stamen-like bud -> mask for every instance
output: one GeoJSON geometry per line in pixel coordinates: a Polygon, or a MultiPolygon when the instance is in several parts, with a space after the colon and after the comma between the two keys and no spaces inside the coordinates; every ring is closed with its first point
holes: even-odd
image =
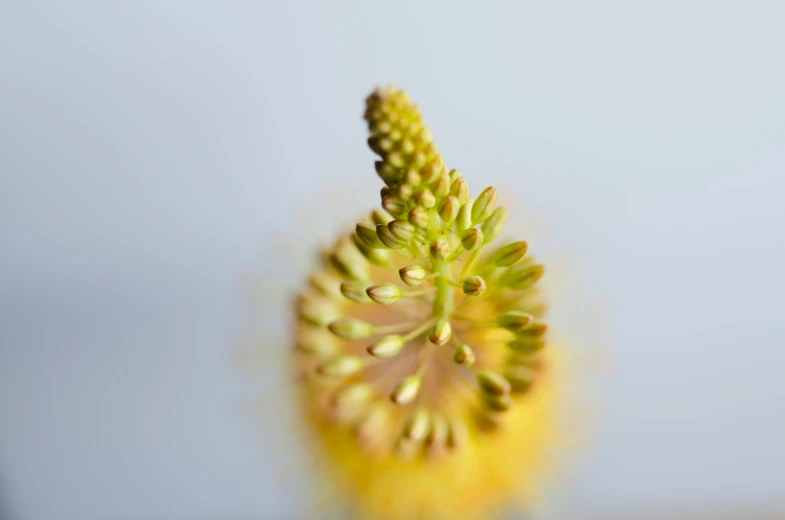
{"type": "Polygon", "coordinates": [[[358,356],[346,355],[334,357],[318,366],[317,371],[323,375],[333,377],[347,377],[356,373],[364,368],[364,360],[358,356]]]}
{"type": "Polygon", "coordinates": [[[524,329],[531,324],[533,318],[530,314],[520,311],[509,311],[500,315],[497,319],[497,324],[501,327],[514,332],[518,332],[524,329]]]}
{"type": "Polygon", "coordinates": [[[472,222],[475,224],[483,222],[491,216],[496,206],[497,192],[495,188],[489,187],[482,192],[475,201],[472,207],[472,222]]]}
{"type": "Polygon", "coordinates": [[[388,358],[396,356],[401,350],[405,343],[403,336],[397,335],[389,335],[378,340],[368,347],[367,351],[372,355],[379,358],[388,358]]]}
{"type": "Polygon", "coordinates": [[[334,334],[339,337],[347,339],[361,339],[366,338],[372,335],[374,329],[373,325],[361,320],[354,318],[342,318],[331,322],[328,326],[329,330],[334,334]]]}
{"type": "Polygon", "coordinates": [[[456,348],[453,359],[457,364],[468,367],[473,365],[476,359],[474,351],[468,345],[462,344],[456,348]]]}
{"type": "Polygon", "coordinates": [[[526,254],[528,247],[527,241],[520,241],[508,244],[499,249],[493,256],[492,262],[499,267],[508,267],[513,265],[520,261],[526,254]]]}
{"type": "Polygon", "coordinates": [[[477,373],[477,381],[483,391],[495,395],[500,395],[509,394],[511,390],[510,382],[500,374],[494,372],[485,371],[477,373]]]}
{"type": "Polygon", "coordinates": [[[403,291],[397,285],[390,283],[384,283],[382,284],[372,285],[366,289],[367,295],[376,303],[387,305],[394,303],[403,296],[403,291]]]}
{"type": "Polygon", "coordinates": [[[416,375],[412,375],[405,378],[395,386],[390,395],[391,400],[397,404],[404,405],[413,402],[419,392],[422,381],[420,377],[416,375]]]}
{"type": "Polygon", "coordinates": [[[408,285],[413,286],[417,286],[421,285],[427,276],[427,272],[422,266],[415,264],[400,268],[399,274],[402,281],[408,285]]]}
{"type": "Polygon", "coordinates": [[[371,301],[365,292],[367,285],[365,282],[359,281],[348,281],[341,283],[340,288],[341,294],[349,300],[359,303],[366,303],[371,301]]]}
{"type": "Polygon", "coordinates": [[[452,334],[452,329],[449,321],[443,319],[436,322],[432,328],[429,337],[429,341],[435,345],[442,346],[448,342],[452,334]]]}
{"type": "Polygon", "coordinates": [[[461,241],[463,246],[467,251],[471,251],[480,247],[483,243],[484,239],[483,232],[476,228],[469,228],[461,234],[461,241]]]}
{"type": "Polygon", "coordinates": [[[486,284],[485,280],[481,277],[476,275],[471,275],[464,280],[463,285],[463,289],[464,293],[470,296],[478,296],[482,294],[486,288],[486,284]]]}
{"type": "Polygon", "coordinates": [[[506,209],[502,207],[497,207],[488,219],[481,226],[482,231],[485,235],[485,243],[489,243],[497,237],[503,231],[507,218],[507,213],[506,209]]]}

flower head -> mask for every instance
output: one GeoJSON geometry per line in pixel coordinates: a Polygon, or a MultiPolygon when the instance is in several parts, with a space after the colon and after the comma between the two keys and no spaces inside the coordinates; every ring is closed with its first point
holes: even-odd
{"type": "Polygon", "coordinates": [[[487,518],[513,504],[531,499],[554,443],[554,373],[557,357],[549,346],[542,299],[537,284],[545,269],[529,255],[527,241],[500,241],[508,213],[498,205],[496,188],[487,187],[474,196],[460,171],[447,169],[418,110],[403,91],[390,87],[374,91],[368,98],[365,115],[370,132],[368,143],[380,158],[374,166],[383,183],[380,206],[328,251],[297,302],[296,360],[306,415],[333,477],[361,518],[388,520],[426,518],[430,520],[487,518]]]}

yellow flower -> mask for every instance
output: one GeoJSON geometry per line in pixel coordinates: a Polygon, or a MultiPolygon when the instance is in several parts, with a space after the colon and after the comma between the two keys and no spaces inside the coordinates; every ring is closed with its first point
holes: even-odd
{"type": "Polygon", "coordinates": [[[369,145],[380,157],[375,169],[385,184],[381,191],[381,206],[326,251],[297,301],[295,365],[304,414],[316,452],[324,459],[333,483],[359,518],[373,520],[467,520],[491,518],[511,507],[525,507],[532,502],[551,462],[557,436],[559,351],[549,341],[544,302],[536,284],[546,271],[530,257],[526,241],[502,242],[498,240],[506,221],[506,209],[497,206],[497,191],[489,186],[472,199],[467,182],[457,170],[448,171],[417,108],[401,90],[389,87],[370,94],[365,115],[370,131],[369,145]]]}

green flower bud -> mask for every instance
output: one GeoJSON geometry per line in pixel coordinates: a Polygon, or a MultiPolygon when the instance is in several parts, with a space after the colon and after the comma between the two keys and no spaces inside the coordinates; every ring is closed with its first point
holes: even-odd
{"type": "Polygon", "coordinates": [[[513,332],[517,332],[521,331],[530,325],[531,325],[533,318],[530,314],[520,311],[508,311],[499,316],[496,321],[499,326],[513,332]]]}
{"type": "Polygon", "coordinates": [[[451,339],[452,330],[449,321],[442,319],[435,323],[431,330],[428,338],[430,342],[438,346],[441,346],[447,343],[451,339]]]}
{"type": "Polygon", "coordinates": [[[493,395],[500,395],[509,394],[511,390],[510,382],[500,374],[488,371],[477,372],[477,381],[483,391],[493,395]]]}
{"type": "Polygon", "coordinates": [[[404,220],[393,220],[388,225],[388,227],[393,236],[402,241],[407,242],[412,239],[416,230],[415,226],[404,220]]]}
{"type": "Polygon", "coordinates": [[[372,335],[374,329],[373,325],[361,320],[354,318],[342,318],[331,322],[328,326],[329,330],[336,336],[346,339],[361,339],[366,338],[372,335]]]}
{"type": "Polygon", "coordinates": [[[438,178],[434,184],[432,189],[434,196],[438,199],[443,198],[448,195],[450,187],[450,183],[448,174],[442,173],[438,178]]]}
{"type": "Polygon", "coordinates": [[[472,207],[471,217],[474,224],[480,223],[489,218],[495,209],[497,196],[497,192],[495,188],[489,187],[482,192],[475,201],[472,207]]]}
{"type": "Polygon", "coordinates": [[[460,179],[464,178],[463,177],[460,171],[456,169],[451,169],[448,175],[448,176],[450,183],[453,184],[456,180],[460,179]]]}
{"type": "Polygon", "coordinates": [[[456,218],[460,209],[460,204],[457,198],[453,196],[447,196],[442,203],[439,210],[439,215],[442,219],[445,224],[449,224],[453,222],[456,218]]]}
{"type": "Polygon", "coordinates": [[[480,247],[483,243],[484,239],[483,232],[476,228],[469,228],[461,234],[461,242],[463,246],[467,251],[471,251],[480,247]]]}
{"type": "Polygon", "coordinates": [[[389,264],[391,259],[391,254],[390,250],[384,247],[384,245],[379,242],[379,247],[370,247],[363,243],[357,234],[352,237],[358,249],[365,259],[374,264],[385,266],[389,264]]]}
{"type": "Polygon", "coordinates": [[[377,209],[372,212],[372,219],[375,225],[385,225],[394,219],[387,211],[381,209],[377,209]]]}
{"type": "Polygon", "coordinates": [[[317,370],[320,374],[332,377],[347,377],[357,373],[364,368],[364,363],[363,359],[357,356],[346,355],[334,357],[318,366],[317,370]]]}
{"type": "Polygon", "coordinates": [[[447,258],[450,254],[452,250],[449,245],[448,241],[443,237],[438,238],[431,244],[430,251],[431,254],[434,258],[443,260],[447,258]]]}
{"type": "Polygon", "coordinates": [[[387,305],[394,303],[403,296],[403,291],[397,286],[391,283],[383,283],[381,284],[373,285],[367,288],[366,291],[367,295],[376,303],[387,305]]]}
{"type": "Polygon", "coordinates": [[[450,190],[449,195],[454,196],[458,200],[460,205],[464,205],[468,201],[469,195],[468,185],[465,180],[461,176],[453,181],[450,190]]]}
{"type": "Polygon", "coordinates": [[[410,212],[408,218],[409,223],[420,229],[427,229],[430,223],[430,217],[427,211],[419,207],[414,207],[410,212]]]}
{"type": "Polygon", "coordinates": [[[464,293],[470,296],[478,296],[482,294],[486,288],[486,284],[485,280],[481,277],[476,275],[471,275],[464,280],[463,285],[463,289],[464,293]]]}
{"type": "Polygon", "coordinates": [[[494,253],[492,260],[497,267],[508,267],[513,265],[520,261],[526,254],[528,247],[527,241],[518,241],[504,246],[494,253]]]}
{"type": "Polygon", "coordinates": [[[298,302],[298,312],[301,318],[315,325],[322,326],[326,325],[336,318],[339,314],[339,310],[333,301],[322,297],[319,297],[314,294],[309,294],[301,297],[298,302]]]}
{"type": "Polygon", "coordinates": [[[467,345],[463,344],[456,348],[453,359],[457,364],[468,367],[473,365],[476,359],[475,352],[467,345]]]}
{"type": "Polygon", "coordinates": [[[410,169],[405,174],[403,179],[404,183],[413,186],[417,186],[422,183],[422,178],[420,174],[416,170],[410,169]]]}
{"type": "Polygon", "coordinates": [[[515,290],[525,290],[530,288],[543,276],[545,271],[544,266],[540,265],[528,265],[521,268],[517,268],[507,273],[502,277],[501,281],[505,286],[515,290]]]}
{"type": "Polygon", "coordinates": [[[422,172],[422,182],[426,184],[430,184],[434,182],[444,170],[444,167],[438,159],[423,167],[422,172]]]}
{"type": "Polygon", "coordinates": [[[512,407],[512,397],[508,394],[497,395],[485,393],[483,396],[483,402],[490,410],[502,412],[507,411],[512,407]]]}
{"type": "Polygon", "coordinates": [[[318,356],[327,356],[337,354],[340,350],[339,340],[324,328],[309,328],[302,331],[299,335],[297,345],[296,345],[299,350],[305,353],[318,356]]]}
{"type": "MultiPolygon", "coordinates": [[[[397,189],[397,194],[400,199],[404,201],[409,201],[414,194],[414,189],[411,185],[405,184],[400,184],[397,189]]],[[[382,200],[384,201],[384,197],[382,200]]]]}
{"type": "Polygon", "coordinates": [[[406,242],[401,240],[394,236],[387,225],[377,225],[376,230],[377,236],[383,245],[392,249],[400,249],[406,246],[406,242]]]}
{"type": "Polygon", "coordinates": [[[376,171],[379,176],[386,184],[390,185],[398,181],[400,177],[400,171],[387,162],[381,161],[376,161],[375,164],[376,171]]]}
{"type": "Polygon", "coordinates": [[[340,288],[341,294],[349,300],[360,303],[368,303],[370,300],[365,291],[367,284],[362,281],[346,281],[341,283],[340,288]]]}
{"type": "Polygon", "coordinates": [[[369,247],[374,248],[379,248],[384,247],[377,235],[376,226],[365,223],[358,223],[356,226],[356,234],[362,242],[369,247]]]}
{"type": "Polygon", "coordinates": [[[399,197],[393,196],[387,196],[382,201],[382,205],[385,210],[394,216],[398,216],[406,212],[407,207],[406,202],[399,197]]]}
{"type": "Polygon", "coordinates": [[[371,355],[380,358],[388,358],[396,356],[402,349],[405,343],[403,336],[397,335],[390,335],[381,338],[368,347],[367,350],[371,355]]]}
{"type": "Polygon", "coordinates": [[[427,272],[422,266],[415,264],[400,268],[399,274],[402,281],[408,285],[413,286],[417,286],[421,285],[427,276],[427,272]]]}
{"type": "Polygon", "coordinates": [[[436,202],[436,198],[431,190],[427,188],[425,188],[415,197],[415,201],[417,205],[425,209],[429,209],[435,206],[436,202]]]}
{"type": "Polygon", "coordinates": [[[539,351],[545,347],[546,343],[542,337],[520,335],[508,343],[508,347],[513,351],[520,354],[527,354],[539,351]]]}
{"type": "Polygon", "coordinates": [[[421,386],[422,381],[420,377],[415,375],[413,375],[405,378],[394,387],[390,395],[391,400],[396,404],[403,405],[408,404],[414,401],[418,394],[421,386]]]}
{"type": "Polygon", "coordinates": [[[502,207],[497,207],[488,219],[483,223],[481,228],[486,237],[485,241],[488,243],[495,239],[503,230],[507,219],[507,213],[506,209],[502,207]]]}
{"type": "Polygon", "coordinates": [[[510,382],[511,388],[513,393],[524,393],[529,390],[533,383],[536,375],[534,371],[529,367],[517,365],[519,366],[509,366],[505,371],[505,378],[510,382]]]}
{"type": "Polygon", "coordinates": [[[368,269],[369,267],[367,262],[350,238],[347,237],[339,243],[335,250],[329,257],[330,263],[341,273],[347,277],[353,279],[366,279],[368,276],[368,269]]]}

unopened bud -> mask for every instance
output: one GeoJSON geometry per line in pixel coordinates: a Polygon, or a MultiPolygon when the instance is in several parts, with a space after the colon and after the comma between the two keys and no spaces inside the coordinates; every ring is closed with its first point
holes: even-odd
{"type": "Polygon", "coordinates": [[[426,270],[422,266],[415,264],[400,268],[399,274],[402,281],[408,285],[413,286],[418,286],[423,283],[427,275],[426,270]]]}
{"type": "Polygon", "coordinates": [[[520,335],[508,343],[509,348],[515,352],[521,354],[527,354],[536,352],[544,348],[546,344],[545,340],[541,337],[537,336],[532,336],[520,335]]]}
{"type": "Polygon", "coordinates": [[[487,408],[491,410],[501,412],[508,411],[512,406],[512,397],[508,394],[497,395],[485,393],[483,396],[483,401],[487,408]]]}
{"type": "Polygon", "coordinates": [[[400,249],[406,246],[406,242],[401,240],[394,236],[387,225],[377,225],[376,230],[377,236],[383,245],[392,249],[400,249]]]}
{"type": "Polygon", "coordinates": [[[418,407],[412,414],[406,426],[404,434],[408,438],[415,441],[421,441],[425,439],[430,429],[430,415],[426,408],[418,407]]]}
{"type": "Polygon", "coordinates": [[[454,180],[450,189],[449,195],[456,197],[460,204],[461,205],[465,204],[468,200],[469,194],[468,186],[466,182],[462,177],[458,177],[458,178],[454,180]]]}
{"type": "Polygon", "coordinates": [[[407,242],[414,236],[416,229],[413,225],[406,221],[402,220],[393,220],[388,225],[388,227],[393,236],[402,241],[407,242]]]}
{"type": "Polygon", "coordinates": [[[380,241],[377,235],[375,226],[365,223],[358,223],[356,226],[356,234],[363,243],[369,247],[376,248],[384,247],[380,241]]]}
{"type": "Polygon", "coordinates": [[[457,198],[453,196],[447,196],[442,203],[439,209],[439,215],[442,219],[444,223],[449,224],[453,222],[456,218],[460,209],[460,204],[457,198]]]}
{"type": "Polygon", "coordinates": [[[376,303],[387,305],[394,303],[403,296],[403,292],[397,285],[390,283],[383,283],[370,286],[366,290],[367,295],[376,303]]]}
{"type": "Polygon", "coordinates": [[[433,207],[436,203],[436,199],[433,193],[430,189],[425,188],[415,197],[415,201],[417,205],[425,209],[429,209],[433,207]]]}
{"type": "Polygon", "coordinates": [[[471,251],[478,248],[483,244],[484,238],[483,232],[476,228],[469,228],[461,234],[461,241],[463,246],[467,251],[471,251]]]}
{"type": "Polygon", "coordinates": [[[477,373],[477,380],[479,385],[483,391],[493,395],[500,395],[509,394],[511,390],[510,382],[500,374],[494,372],[484,371],[477,373]]]}
{"type": "Polygon", "coordinates": [[[364,321],[354,318],[341,318],[330,323],[328,327],[331,332],[337,336],[346,339],[360,339],[369,337],[373,332],[374,326],[364,321]]]}
{"type": "Polygon", "coordinates": [[[420,174],[416,170],[410,169],[404,175],[403,181],[407,184],[413,186],[417,186],[422,182],[422,178],[420,174]]]}
{"type": "Polygon", "coordinates": [[[375,225],[385,225],[394,219],[387,211],[381,209],[377,209],[372,212],[372,219],[375,225]]]}
{"type": "Polygon", "coordinates": [[[401,350],[405,343],[403,336],[397,335],[389,335],[378,340],[368,347],[367,351],[372,355],[379,358],[388,358],[396,356],[401,350]]]}
{"type": "Polygon", "coordinates": [[[476,359],[475,352],[467,345],[463,344],[456,348],[453,359],[457,364],[468,367],[473,365],[476,359]]]}
{"type": "Polygon", "coordinates": [[[434,184],[432,189],[434,196],[438,199],[443,198],[449,194],[450,184],[449,177],[447,173],[442,173],[438,178],[434,184]]]}
{"type": "Polygon", "coordinates": [[[449,244],[445,238],[439,237],[431,244],[430,251],[431,254],[434,258],[443,260],[447,258],[451,252],[449,244]]]}
{"type": "Polygon", "coordinates": [[[365,291],[367,284],[362,281],[346,281],[340,284],[340,288],[341,294],[349,300],[359,303],[364,303],[371,302],[365,291]]]}
{"type": "Polygon", "coordinates": [[[463,289],[464,293],[470,296],[478,296],[482,294],[486,288],[486,284],[485,280],[481,277],[476,275],[471,275],[464,280],[463,285],[463,289]]]}
{"type": "Polygon", "coordinates": [[[437,346],[441,346],[445,344],[450,340],[452,332],[451,325],[449,321],[443,319],[436,322],[432,328],[429,335],[429,341],[437,346]]]}
{"type": "Polygon", "coordinates": [[[387,196],[382,201],[382,205],[384,209],[392,215],[396,216],[400,215],[406,211],[406,203],[401,198],[394,196],[387,196]]]}
{"type": "Polygon", "coordinates": [[[399,179],[400,175],[399,170],[394,167],[390,164],[384,161],[375,161],[375,167],[377,172],[380,178],[387,184],[391,184],[395,182],[399,179]]]}
{"type": "Polygon", "coordinates": [[[412,375],[405,378],[394,387],[390,395],[391,400],[397,404],[403,405],[408,404],[414,401],[418,394],[421,386],[422,381],[420,377],[416,375],[412,375]]]}
{"type": "Polygon", "coordinates": [[[316,296],[315,294],[309,294],[300,298],[298,302],[298,312],[300,317],[313,324],[320,326],[327,325],[339,315],[339,311],[333,301],[326,298],[316,296]]]}
{"type": "Polygon", "coordinates": [[[489,218],[495,209],[497,196],[497,192],[495,188],[489,187],[482,192],[475,201],[472,207],[471,217],[474,224],[480,223],[489,218]]]}
{"type": "Polygon", "coordinates": [[[499,316],[496,321],[499,326],[513,332],[517,332],[521,331],[531,324],[533,318],[530,314],[520,311],[508,311],[499,316]]]}
{"type": "Polygon", "coordinates": [[[428,184],[432,183],[436,180],[443,170],[443,166],[441,164],[439,160],[435,160],[421,169],[422,175],[422,182],[428,184]]]}
{"type": "Polygon", "coordinates": [[[503,283],[508,287],[515,290],[525,290],[530,288],[543,276],[545,271],[544,266],[540,265],[531,265],[521,268],[517,268],[503,276],[500,283],[503,283]]]}
{"type": "Polygon", "coordinates": [[[507,213],[506,209],[502,207],[497,207],[488,219],[483,223],[481,228],[485,236],[486,243],[488,243],[495,239],[503,230],[507,219],[507,213]]]}
{"type": "Polygon", "coordinates": [[[526,254],[528,247],[527,241],[518,241],[504,246],[494,253],[492,260],[497,267],[508,267],[513,265],[520,261],[526,254]]]}
{"type": "Polygon", "coordinates": [[[520,365],[515,366],[508,366],[505,372],[505,377],[510,383],[512,392],[517,393],[524,393],[530,388],[535,378],[535,371],[528,367],[520,365]]]}
{"type": "Polygon", "coordinates": [[[356,373],[363,369],[364,365],[364,361],[359,356],[346,355],[344,356],[337,356],[325,362],[318,366],[317,371],[324,375],[332,377],[347,377],[356,373]]]}
{"type": "Polygon", "coordinates": [[[423,209],[419,207],[414,207],[410,212],[408,218],[409,223],[420,229],[427,229],[430,223],[430,218],[428,212],[423,209]]]}

